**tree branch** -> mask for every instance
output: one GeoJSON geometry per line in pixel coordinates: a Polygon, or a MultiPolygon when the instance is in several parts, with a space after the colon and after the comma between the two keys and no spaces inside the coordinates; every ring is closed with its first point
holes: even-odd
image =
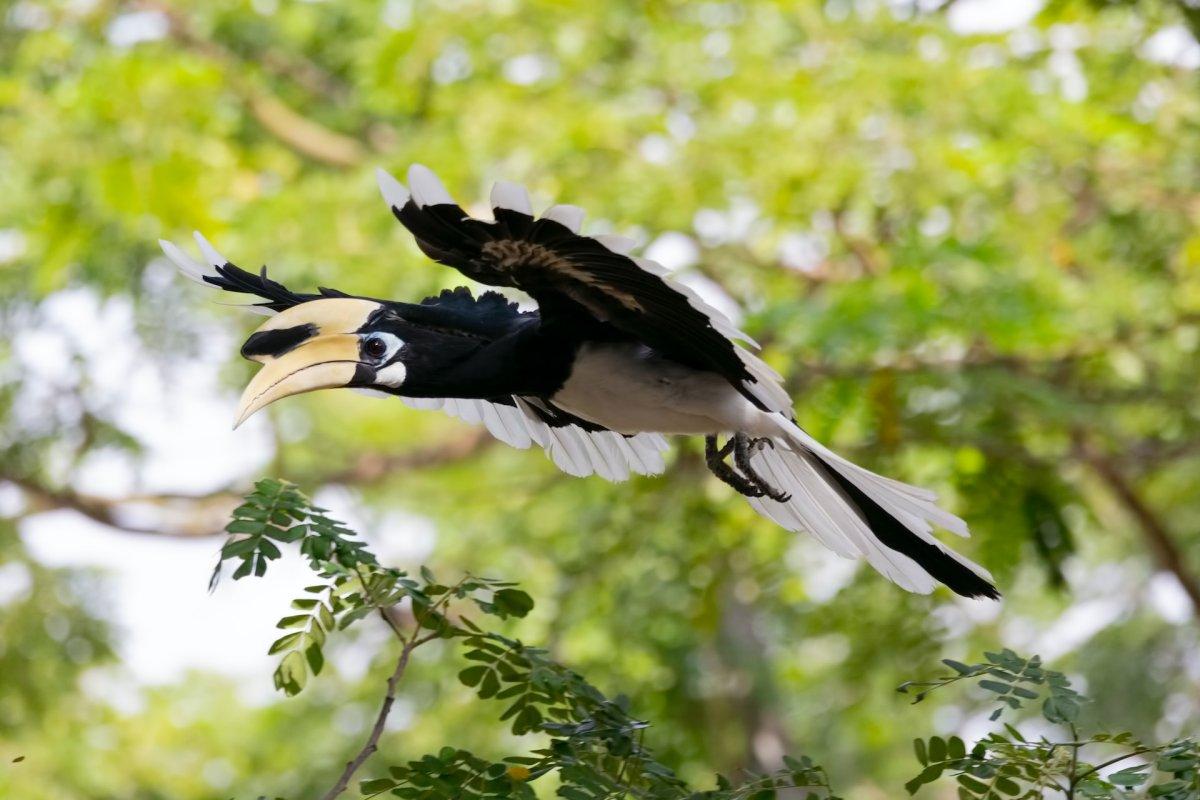
{"type": "Polygon", "coordinates": [[[1194,6],[1183,0],[1175,0],[1174,4],[1181,14],[1187,26],[1195,39],[1200,40],[1200,7],[1194,6]]]}
{"type": "Polygon", "coordinates": [[[1100,478],[1125,509],[1137,522],[1140,530],[1160,567],[1173,575],[1190,599],[1194,614],[1200,614],[1200,581],[1189,571],[1182,553],[1165,524],[1141,497],[1113,460],[1095,448],[1082,434],[1076,432],[1076,449],[1080,457],[1100,478]]]}
{"type": "Polygon", "coordinates": [[[282,142],[298,152],[315,160],[339,167],[352,167],[362,162],[364,155],[364,149],[357,140],[334,131],[298,113],[273,95],[265,93],[249,94],[246,100],[249,109],[256,120],[269,132],[282,142]]]}
{"type": "Polygon", "coordinates": [[[26,514],[59,509],[71,510],[91,520],[126,533],[185,538],[222,533],[223,523],[231,509],[240,502],[240,495],[226,490],[200,495],[179,495],[175,494],[153,495],[138,494],[120,498],[107,498],[79,492],[71,488],[52,488],[28,477],[0,472],[0,480],[11,483],[20,489],[30,507],[26,514]],[[199,516],[199,521],[173,528],[162,526],[147,526],[128,523],[123,517],[129,506],[140,504],[166,505],[176,503],[189,505],[186,516],[194,521],[199,516]],[[212,524],[205,522],[211,518],[212,524]]]}
{"type": "MultiPolygon", "coordinates": [[[[342,100],[350,96],[350,86],[321,66],[301,54],[268,48],[251,55],[251,60],[275,77],[290,80],[310,92],[332,101],[342,100]]],[[[225,46],[199,34],[186,16],[179,10],[162,0],[140,0],[135,4],[139,8],[156,12],[166,18],[170,35],[179,43],[207,56],[223,60],[242,61],[241,57],[225,46]]]]}
{"type": "MultiPolygon", "coordinates": [[[[8,482],[20,489],[29,507],[25,515],[51,510],[63,509],[73,511],[91,520],[125,533],[180,538],[191,538],[221,535],[230,510],[241,502],[243,492],[232,486],[205,494],[133,494],[115,498],[92,495],[67,487],[51,487],[30,476],[0,471],[0,482],[8,482]],[[138,505],[155,507],[180,520],[175,524],[148,525],[132,523],[127,518],[131,510],[138,505]]],[[[306,477],[312,484],[370,485],[396,473],[438,468],[471,458],[494,444],[495,440],[482,429],[474,429],[459,437],[403,453],[389,454],[370,452],[359,455],[348,467],[306,477]]]]}
{"type": "MultiPolygon", "coordinates": [[[[245,71],[243,59],[224,45],[199,34],[187,16],[166,4],[155,0],[141,0],[140,7],[154,9],[166,18],[170,35],[178,43],[203,56],[230,66],[230,84],[241,97],[251,114],[267,132],[300,154],[316,161],[340,168],[352,167],[361,163],[366,153],[365,145],[355,138],[336,132],[290,107],[274,94],[241,75],[245,71]]],[[[268,50],[256,61],[274,75],[291,80],[311,92],[330,100],[345,95],[346,87],[323,69],[310,61],[268,50]]]]}
{"type": "Polygon", "coordinates": [[[1168,323],[1118,330],[1109,338],[1087,340],[1056,352],[1040,354],[1009,353],[997,352],[984,344],[975,344],[960,353],[943,356],[930,356],[913,353],[900,353],[881,363],[842,364],[823,361],[804,363],[797,371],[807,376],[838,377],[864,377],[886,370],[908,373],[921,372],[955,372],[966,369],[999,368],[1017,372],[1024,372],[1036,369],[1062,370],[1088,359],[1107,356],[1114,348],[1152,341],[1171,334],[1183,327],[1200,323],[1200,313],[1182,313],[1168,323]]]}
{"type": "Polygon", "coordinates": [[[315,477],[316,482],[360,485],[374,483],[393,473],[435,468],[459,462],[475,456],[493,446],[497,441],[481,428],[474,428],[464,435],[428,446],[397,454],[370,452],[359,455],[350,466],[315,477]]]}
{"type": "Polygon", "coordinates": [[[366,742],[354,758],[348,762],[334,785],[322,796],[322,800],[333,800],[345,791],[356,772],[368,758],[377,751],[378,745],[396,696],[396,688],[405,671],[412,651],[429,639],[417,639],[414,632],[413,639],[405,642],[395,668],[387,681],[387,690],[378,715],[366,742]]]}
{"type": "MultiPolygon", "coordinates": [[[[394,607],[380,607],[380,614],[389,627],[403,645],[397,665],[387,682],[387,690],[380,711],[364,746],[351,761],[347,763],[336,784],[323,796],[321,800],[333,800],[344,791],[355,773],[378,748],[378,742],[395,699],[397,684],[404,674],[411,652],[418,647],[443,636],[438,630],[432,630],[424,637],[419,636],[423,623],[421,615],[413,615],[414,627],[410,635],[406,636],[397,621],[393,619],[394,607]]],[[[447,607],[457,591],[470,576],[464,575],[456,584],[448,589],[428,610],[426,615],[436,613],[438,609],[447,607]]]]}

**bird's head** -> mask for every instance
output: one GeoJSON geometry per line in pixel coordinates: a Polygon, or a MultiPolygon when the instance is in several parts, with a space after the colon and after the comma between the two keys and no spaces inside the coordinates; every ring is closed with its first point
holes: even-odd
{"type": "Polygon", "coordinates": [[[383,303],[355,298],[323,298],[298,304],[279,313],[251,334],[241,349],[241,356],[264,364],[244,390],[237,411],[235,428],[257,411],[277,400],[292,395],[326,388],[359,387],[398,391],[409,374],[404,359],[409,326],[383,303]]]}

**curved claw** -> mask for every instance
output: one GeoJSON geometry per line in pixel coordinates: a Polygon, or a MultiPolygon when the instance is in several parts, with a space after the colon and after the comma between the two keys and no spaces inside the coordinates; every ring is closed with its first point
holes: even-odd
{"type": "Polygon", "coordinates": [[[753,439],[745,434],[737,433],[723,446],[718,447],[716,435],[707,436],[705,452],[707,465],[714,475],[744,496],[755,498],[765,496],[777,502],[788,502],[792,496],[775,488],[756,472],[750,462],[752,452],[760,452],[768,446],[774,448],[774,443],[769,439],[763,438],[753,439]],[[723,460],[733,453],[736,470],[723,460]]]}
{"type": "Polygon", "coordinates": [[[739,433],[734,436],[734,449],[735,463],[741,472],[760,492],[759,496],[765,496],[777,502],[788,502],[791,498],[790,494],[777,489],[773,486],[755,470],[750,460],[753,453],[762,451],[768,446],[774,449],[774,442],[766,438],[760,438],[752,439],[744,434],[739,433]]]}

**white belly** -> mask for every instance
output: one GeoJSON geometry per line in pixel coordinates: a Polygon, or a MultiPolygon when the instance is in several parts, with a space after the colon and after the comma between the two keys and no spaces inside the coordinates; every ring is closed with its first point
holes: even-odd
{"type": "Polygon", "coordinates": [[[575,415],[625,434],[648,432],[684,434],[712,434],[737,431],[756,432],[767,415],[756,408],[718,374],[689,368],[656,355],[643,346],[630,344],[587,344],[581,348],[565,386],[552,398],[554,404],[575,415]]]}

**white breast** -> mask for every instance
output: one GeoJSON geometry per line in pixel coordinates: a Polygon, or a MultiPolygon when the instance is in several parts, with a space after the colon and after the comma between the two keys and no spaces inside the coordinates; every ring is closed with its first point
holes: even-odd
{"type": "Polygon", "coordinates": [[[566,384],[552,399],[554,404],[578,416],[622,433],[654,432],[684,434],[708,434],[740,430],[751,432],[758,428],[762,414],[719,374],[692,369],[657,355],[643,345],[624,344],[586,344],[579,351],[566,384]]]}

